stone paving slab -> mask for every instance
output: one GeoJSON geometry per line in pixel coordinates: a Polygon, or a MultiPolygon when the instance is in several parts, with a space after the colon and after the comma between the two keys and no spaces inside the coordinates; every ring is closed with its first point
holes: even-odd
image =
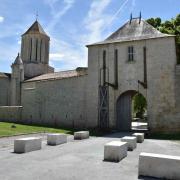
{"type": "MultiPolygon", "coordinates": [[[[123,136],[128,134],[117,133],[112,135],[104,137],[89,137],[91,138],[79,141],[72,141],[72,135],[69,139],[68,143],[55,146],[47,146],[46,135],[43,140],[42,149],[38,151],[31,152],[24,154],[17,154],[13,153],[13,146],[12,146],[14,137],[10,138],[0,138],[0,179],[7,180],[33,180],[31,179],[48,180],[50,179],[55,180],[81,180],[79,179],[88,180],[94,179],[99,180],[115,180],[119,179],[124,180],[138,180],[138,159],[141,152],[158,153],[167,153],[165,154],[180,156],[180,143],[178,142],[159,140],[146,140],[141,144],[137,144],[137,148],[133,152],[128,152],[128,156],[124,159],[118,163],[107,162],[103,161],[104,144],[115,140],[116,141],[121,139],[119,138],[123,136]],[[2,148],[2,144],[6,144],[6,148],[2,148]]],[[[140,179],[149,180],[154,178],[139,178],[140,179]]]]}

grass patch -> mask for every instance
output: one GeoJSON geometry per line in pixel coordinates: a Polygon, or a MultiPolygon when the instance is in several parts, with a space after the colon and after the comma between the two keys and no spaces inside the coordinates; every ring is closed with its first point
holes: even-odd
{"type": "Polygon", "coordinates": [[[180,140],[180,133],[169,134],[165,133],[154,133],[149,135],[145,138],[152,139],[167,140],[180,140]]]}
{"type": "MultiPolygon", "coordinates": [[[[5,122],[0,122],[0,137],[11,136],[24,134],[39,133],[59,133],[72,134],[76,131],[86,130],[88,129],[76,129],[64,128],[56,127],[58,128],[53,127],[37,125],[29,125],[13,123],[5,122]]],[[[98,129],[89,129],[90,135],[93,136],[98,136],[100,137],[106,134],[110,132],[105,132],[101,131],[98,129]]]]}
{"type": "Polygon", "coordinates": [[[48,127],[33,125],[25,125],[13,123],[4,122],[0,122],[0,137],[9,136],[25,134],[36,133],[58,133],[73,134],[74,131],[71,129],[65,129],[48,127]]]}

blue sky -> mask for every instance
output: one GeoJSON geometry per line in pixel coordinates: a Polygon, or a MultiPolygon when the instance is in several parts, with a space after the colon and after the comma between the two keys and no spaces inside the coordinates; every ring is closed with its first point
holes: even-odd
{"type": "Polygon", "coordinates": [[[56,71],[71,69],[73,69],[79,66],[87,66],[87,49],[84,45],[103,40],[128,20],[131,12],[133,13],[133,17],[138,16],[141,10],[143,19],[146,19],[152,17],[160,17],[164,20],[174,17],[180,12],[180,0],[15,0],[17,1],[9,0],[1,0],[0,11],[0,72],[11,72],[10,66],[20,50],[21,36],[30,26],[35,20],[37,10],[39,15],[38,19],[40,23],[51,38],[50,47],[50,65],[54,66],[56,71]]]}

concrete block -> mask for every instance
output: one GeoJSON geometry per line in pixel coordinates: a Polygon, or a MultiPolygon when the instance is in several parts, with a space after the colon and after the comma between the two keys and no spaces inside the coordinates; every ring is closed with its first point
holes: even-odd
{"type": "Polygon", "coordinates": [[[135,133],[131,136],[135,136],[137,139],[137,143],[142,143],[144,140],[144,133],[135,133]]]}
{"type": "Polygon", "coordinates": [[[14,140],[14,152],[17,153],[24,153],[32,151],[39,150],[41,149],[42,139],[37,137],[26,137],[28,138],[23,138],[14,140]]]}
{"type": "Polygon", "coordinates": [[[54,133],[52,134],[48,134],[47,137],[47,144],[50,145],[57,145],[65,143],[67,143],[67,135],[65,134],[54,133]]]}
{"type": "Polygon", "coordinates": [[[89,138],[89,131],[78,131],[80,132],[75,132],[74,135],[74,139],[78,140],[85,139],[89,138]]]}
{"type": "Polygon", "coordinates": [[[123,159],[123,158],[127,156],[127,143],[125,142],[117,141],[114,141],[110,142],[104,145],[104,159],[105,161],[118,162],[123,159]]]}
{"type": "Polygon", "coordinates": [[[128,150],[131,151],[132,151],[136,148],[137,144],[136,146],[137,140],[137,138],[132,136],[126,136],[122,138],[121,141],[123,142],[127,142],[128,150]]]}
{"type": "Polygon", "coordinates": [[[160,154],[146,153],[145,154],[144,152],[139,155],[139,175],[144,176],[149,176],[157,178],[170,179],[180,179],[180,156],[173,156],[160,154]]]}

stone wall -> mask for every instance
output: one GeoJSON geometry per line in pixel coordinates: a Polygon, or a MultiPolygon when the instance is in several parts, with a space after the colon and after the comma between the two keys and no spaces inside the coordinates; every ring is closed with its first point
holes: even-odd
{"type": "Polygon", "coordinates": [[[86,85],[87,77],[85,74],[84,76],[74,77],[70,78],[49,80],[29,82],[24,82],[22,85],[22,103],[23,109],[22,118],[24,123],[29,123],[54,126],[65,127],[86,127],[86,116],[85,112],[86,108],[86,85]]]}
{"type": "Polygon", "coordinates": [[[10,101],[10,78],[6,77],[0,77],[0,106],[5,106],[9,105],[10,101]]]}
{"type": "Polygon", "coordinates": [[[0,121],[7,122],[13,122],[20,123],[21,121],[22,106],[0,106],[0,121]]]}
{"type": "Polygon", "coordinates": [[[98,91],[99,85],[98,80],[99,82],[99,58],[98,60],[99,54],[99,48],[98,48],[95,46],[88,49],[88,74],[86,91],[87,93],[87,101],[86,99],[87,105],[86,111],[87,117],[87,123],[88,127],[92,127],[93,128],[98,126],[98,108],[99,96],[98,91]]]}

